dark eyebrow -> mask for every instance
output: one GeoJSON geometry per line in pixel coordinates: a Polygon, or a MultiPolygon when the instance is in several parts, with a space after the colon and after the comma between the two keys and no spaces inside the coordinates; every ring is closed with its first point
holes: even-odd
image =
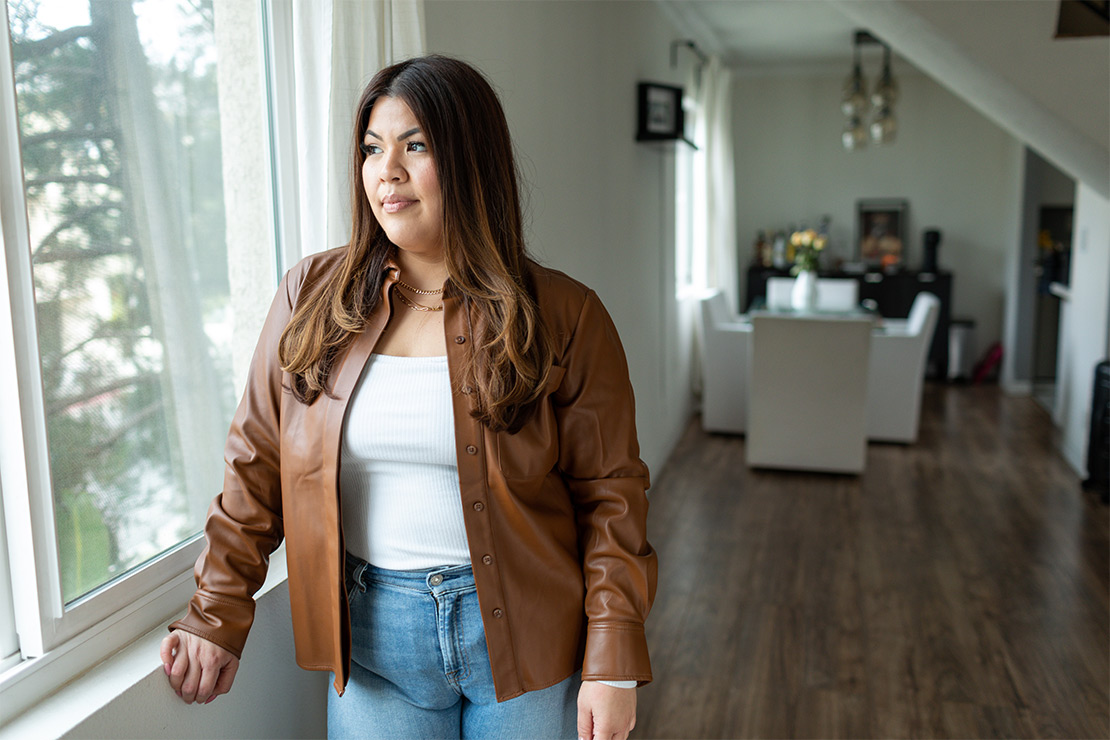
{"type": "MultiPolygon", "coordinates": [[[[420,133],[420,129],[417,127],[407,131],[398,136],[398,140],[404,140],[416,134],[420,133]]],[[[368,128],[365,135],[380,140],[383,138],[368,128]]]]}

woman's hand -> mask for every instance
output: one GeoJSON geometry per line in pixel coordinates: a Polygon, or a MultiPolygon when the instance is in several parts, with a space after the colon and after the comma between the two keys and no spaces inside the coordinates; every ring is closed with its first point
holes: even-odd
{"type": "Polygon", "coordinates": [[[170,685],[181,699],[187,703],[206,704],[229,691],[239,666],[239,659],[227,650],[205,639],[181,630],[174,630],[161,642],[161,657],[170,685]]]}
{"type": "Polygon", "coordinates": [[[588,680],[582,682],[577,704],[578,708],[577,728],[579,740],[625,740],[635,725],[636,703],[636,688],[618,688],[597,682],[588,680]]]}

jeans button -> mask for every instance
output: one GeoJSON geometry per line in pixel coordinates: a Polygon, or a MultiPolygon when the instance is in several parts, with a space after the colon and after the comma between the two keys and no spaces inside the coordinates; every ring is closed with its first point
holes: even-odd
{"type": "Polygon", "coordinates": [[[434,587],[435,586],[439,586],[443,581],[443,576],[439,574],[436,574],[431,576],[429,580],[430,585],[434,587]]]}

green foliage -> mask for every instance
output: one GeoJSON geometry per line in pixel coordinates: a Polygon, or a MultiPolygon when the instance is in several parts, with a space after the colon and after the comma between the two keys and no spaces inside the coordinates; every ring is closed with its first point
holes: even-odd
{"type": "Polygon", "coordinates": [[[69,557],[63,557],[61,563],[62,592],[67,602],[77,596],[87,593],[101,585],[112,564],[110,532],[91,496],[71,491],[67,491],[55,500],[59,505],[56,514],[56,524],[61,540],[67,542],[70,549],[69,557]]]}

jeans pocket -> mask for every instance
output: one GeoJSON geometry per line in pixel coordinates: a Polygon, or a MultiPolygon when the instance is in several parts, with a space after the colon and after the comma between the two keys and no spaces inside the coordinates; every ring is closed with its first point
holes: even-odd
{"type": "Polygon", "coordinates": [[[354,597],[356,592],[366,592],[366,586],[362,579],[366,568],[367,564],[351,555],[347,553],[348,564],[345,568],[344,587],[347,599],[348,606],[350,606],[354,597]],[[357,564],[351,565],[352,560],[357,564]]]}

